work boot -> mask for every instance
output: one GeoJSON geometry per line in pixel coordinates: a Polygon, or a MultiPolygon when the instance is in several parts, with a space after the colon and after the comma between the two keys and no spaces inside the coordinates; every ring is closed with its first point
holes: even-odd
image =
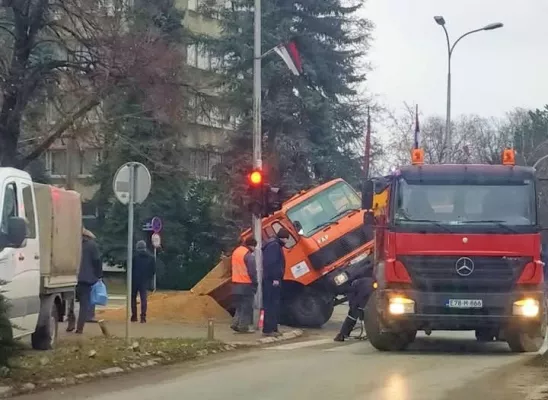
{"type": "Polygon", "coordinates": [[[340,330],[340,334],[345,337],[349,337],[356,324],[356,320],[353,319],[347,316],[342,325],[340,330]]]}
{"type": "Polygon", "coordinates": [[[140,323],[146,323],[146,317],[142,316],[140,319],[140,323]]]}
{"type": "Polygon", "coordinates": [[[137,317],[135,316],[131,316],[131,322],[137,322],[137,317]]]}
{"type": "Polygon", "coordinates": [[[344,342],[345,340],[345,338],[343,334],[339,333],[335,336],[334,341],[339,342],[344,342]]]}

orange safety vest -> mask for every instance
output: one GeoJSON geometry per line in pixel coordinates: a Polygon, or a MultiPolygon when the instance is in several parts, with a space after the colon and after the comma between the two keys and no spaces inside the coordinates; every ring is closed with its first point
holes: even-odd
{"type": "Polygon", "coordinates": [[[243,246],[238,246],[234,251],[231,258],[232,272],[232,282],[242,284],[251,284],[252,281],[248,273],[247,268],[245,262],[245,257],[248,253],[249,249],[243,246]]]}

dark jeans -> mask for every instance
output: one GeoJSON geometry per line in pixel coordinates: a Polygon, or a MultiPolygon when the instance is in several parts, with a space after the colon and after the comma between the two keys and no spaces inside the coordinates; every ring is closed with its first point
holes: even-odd
{"type": "Polygon", "coordinates": [[[263,300],[264,316],[263,333],[267,334],[279,331],[278,330],[278,324],[280,311],[281,295],[281,285],[274,286],[272,281],[263,281],[263,300]]]}
{"type": "Polygon", "coordinates": [[[340,332],[343,336],[348,337],[354,328],[359,319],[365,320],[364,310],[366,305],[373,290],[373,279],[369,278],[361,278],[355,282],[352,292],[348,294],[349,306],[348,314],[341,328],[340,332]]]}
{"type": "Polygon", "coordinates": [[[133,283],[132,286],[131,307],[132,315],[132,319],[137,319],[137,293],[140,297],[140,303],[141,311],[140,318],[146,318],[147,308],[147,300],[148,282],[140,283],[133,283]]]}
{"type": "Polygon", "coordinates": [[[87,283],[83,283],[79,282],[76,287],[76,294],[78,298],[79,302],[79,312],[76,327],[77,331],[83,331],[84,326],[89,316],[89,312],[91,307],[91,299],[92,285],[87,283]]]}
{"type": "Polygon", "coordinates": [[[233,329],[238,330],[244,330],[248,329],[253,322],[253,304],[254,298],[253,294],[235,294],[234,297],[235,314],[233,319],[232,324],[233,329]]]}

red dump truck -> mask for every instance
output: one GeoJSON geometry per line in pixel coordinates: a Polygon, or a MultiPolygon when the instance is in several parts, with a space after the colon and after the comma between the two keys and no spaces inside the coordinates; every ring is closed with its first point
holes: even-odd
{"type": "Polygon", "coordinates": [[[537,214],[538,208],[536,175],[533,168],[514,165],[514,152],[510,148],[504,151],[502,165],[423,165],[421,149],[415,149],[413,164],[402,168],[389,177],[369,181],[363,194],[366,204],[371,205],[374,193],[386,193],[386,201],[377,206],[377,218],[366,216],[366,221],[376,224],[374,270],[376,289],[368,304],[366,312],[366,329],[371,344],[380,351],[402,350],[413,341],[418,330],[429,332],[436,330],[474,330],[478,341],[505,340],[513,352],[536,351],[540,348],[546,331],[547,315],[544,288],[544,265],[541,261],[541,240],[537,214]]]}

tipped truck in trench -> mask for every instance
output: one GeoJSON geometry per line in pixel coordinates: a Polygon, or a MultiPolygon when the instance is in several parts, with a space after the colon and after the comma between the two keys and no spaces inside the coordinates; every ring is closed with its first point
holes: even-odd
{"type": "MultiPolygon", "coordinates": [[[[282,323],[299,327],[320,327],[330,319],[335,305],[345,301],[345,295],[355,271],[372,267],[370,254],[373,247],[373,229],[363,225],[365,211],[361,209],[361,199],[357,192],[343,179],[336,179],[312,189],[300,192],[283,203],[280,209],[262,220],[262,235],[264,242],[275,235],[282,227],[290,232],[290,238],[284,249],[286,266],[282,290],[282,323]]],[[[225,308],[232,312],[231,299],[231,272],[230,257],[223,260],[191,290],[197,295],[210,295],[225,308]]],[[[241,234],[241,239],[245,239],[252,234],[249,229],[241,234]]]]}

